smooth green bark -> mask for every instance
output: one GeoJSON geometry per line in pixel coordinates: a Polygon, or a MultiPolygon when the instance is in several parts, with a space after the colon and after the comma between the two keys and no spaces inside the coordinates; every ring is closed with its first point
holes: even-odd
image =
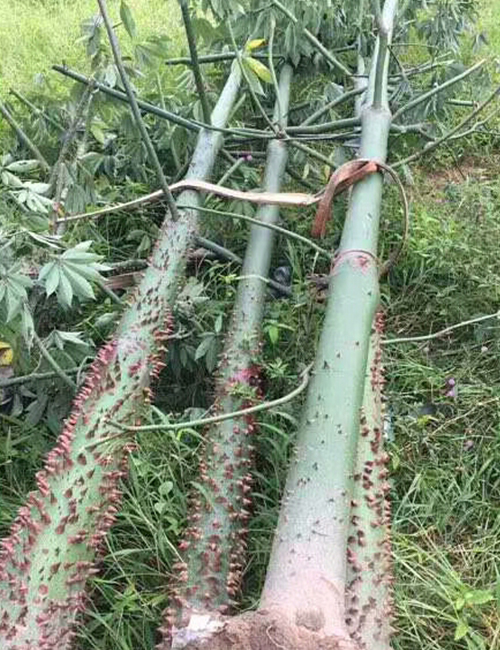
{"type": "MultiPolygon", "coordinates": [[[[300,624],[312,620],[325,635],[346,637],[344,598],[346,583],[346,549],[353,483],[352,479],[371,327],[379,298],[377,263],[376,259],[382,190],[382,177],[375,173],[354,186],[337,259],[332,270],[327,309],[304,414],[290,468],[260,607],[284,611],[290,620],[300,624]]],[[[380,109],[373,106],[378,51],[376,47],[371,75],[372,82],[367,103],[362,111],[362,136],[360,157],[385,161],[391,117],[387,104],[386,83],[388,63],[384,61],[384,75],[380,109]]],[[[384,6],[383,21],[389,41],[397,4],[396,0],[388,0],[384,6]]]]}

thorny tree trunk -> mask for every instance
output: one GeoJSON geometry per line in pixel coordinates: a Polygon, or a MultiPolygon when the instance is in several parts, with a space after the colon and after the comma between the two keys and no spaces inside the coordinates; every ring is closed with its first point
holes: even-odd
{"type": "Polygon", "coordinates": [[[346,622],[351,635],[362,650],[387,650],[390,646],[392,611],[392,564],[390,538],[390,508],[388,498],[390,486],[387,480],[388,472],[387,466],[388,457],[383,448],[383,389],[385,382],[381,360],[381,339],[383,332],[383,318],[380,312],[376,317],[370,343],[359,436],[354,473],[354,486],[349,527],[347,558],[346,622]]]}
{"type": "MultiPolygon", "coordinates": [[[[10,536],[1,541],[0,562],[0,645],[7,650],[67,650],[71,645],[77,613],[84,610],[85,587],[88,577],[95,572],[93,562],[115,517],[120,501],[119,481],[126,473],[128,452],[134,447],[132,435],[120,431],[116,425],[140,424],[141,407],[150,400],[150,380],[156,377],[164,365],[162,359],[171,328],[170,315],[184,271],[187,249],[197,225],[196,207],[200,200],[197,192],[182,193],[178,201],[193,208],[182,210],[179,221],[166,220],[142,281],[113,338],[99,353],[54,449],[50,453],[42,471],[37,474],[37,491],[31,493],[13,525],[10,536]]],[[[201,131],[187,177],[206,179],[210,174],[222,142],[221,134],[201,131]]],[[[230,76],[212,115],[213,124],[224,126],[239,90],[240,74],[236,69],[230,76]]]]}
{"type": "MultiPolygon", "coordinates": [[[[177,583],[171,594],[171,605],[166,613],[165,647],[178,647],[182,647],[184,640],[197,636],[201,639],[210,627],[210,613],[227,613],[238,591],[245,555],[246,526],[249,514],[254,423],[253,416],[243,418],[229,419],[211,427],[205,434],[205,447],[200,466],[200,481],[204,490],[196,495],[189,518],[189,527],[181,544],[182,560],[176,564],[177,583]],[[201,622],[196,633],[188,628],[195,619],[201,622]],[[207,620],[204,628],[201,623],[205,614],[207,620]]],[[[258,398],[260,338],[270,264],[275,235],[274,231],[254,225],[251,230],[229,332],[219,368],[219,376],[216,397],[217,412],[230,413],[247,407],[258,398]]],[[[279,193],[288,157],[285,142],[274,140],[269,145],[263,190],[279,193]]],[[[274,121],[284,126],[288,109],[292,69],[288,64],[282,68],[274,121]]],[[[275,224],[279,217],[279,207],[271,205],[259,208],[257,219],[269,224],[275,224]]]]}
{"type": "MultiPolygon", "coordinates": [[[[190,648],[269,650],[279,647],[289,650],[351,650],[359,646],[349,634],[349,627],[359,639],[360,620],[346,623],[345,601],[347,590],[347,544],[353,507],[353,479],[367,364],[370,335],[379,298],[377,248],[382,189],[382,175],[374,174],[359,182],[353,189],[339,250],[331,275],[328,304],[304,414],[290,468],[259,610],[224,622],[208,642],[192,641],[190,648]]],[[[391,118],[387,100],[388,49],[398,0],[387,0],[384,7],[365,105],[362,111],[362,136],[360,157],[385,162],[391,118]]]]}

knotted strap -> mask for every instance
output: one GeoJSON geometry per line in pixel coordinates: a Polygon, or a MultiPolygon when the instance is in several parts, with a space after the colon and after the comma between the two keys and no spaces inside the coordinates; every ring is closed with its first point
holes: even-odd
{"type": "Polygon", "coordinates": [[[333,198],[364,178],[368,175],[377,172],[385,166],[374,160],[360,159],[346,162],[332,174],[320,200],[313,225],[311,231],[312,236],[318,238],[324,237],[326,229],[326,225],[332,214],[332,206],[333,198]]]}

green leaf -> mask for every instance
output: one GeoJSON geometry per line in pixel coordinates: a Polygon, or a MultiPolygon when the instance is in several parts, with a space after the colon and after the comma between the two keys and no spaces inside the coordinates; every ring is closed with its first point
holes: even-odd
{"type": "Polygon", "coordinates": [[[210,335],[206,335],[202,340],[198,346],[195,353],[195,361],[205,356],[210,348],[212,341],[213,337],[210,335]]]}
{"type": "Polygon", "coordinates": [[[94,137],[97,142],[99,142],[99,144],[104,145],[105,139],[105,135],[101,128],[96,124],[92,124],[90,127],[90,131],[94,137]]]}
{"type": "Polygon", "coordinates": [[[463,638],[468,633],[469,629],[469,628],[466,622],[462,619],[460,619],[457,625],[454,636],[454,640],[457,641],[463,638]]]}
{"type": "Polygon", "coordinates": [[[464,598],[465,602],[469,605],[481,605],[489,602],[495,598],[492,592],[487,590],[473,590],[475,591],[470,591],[464,594],[464,598]]]}
{"type": "Polygon", "coordinates": [[[4,170],[1,174],[1,179],[2,183],[8,187],[23,187],[23,183],[18,177],[13,174],[9,172],[4,170]]]}
{"type": "Polygon", "coordinates": [[[272,83],[272,75],[269,69],[260,61],[251,57],[246,57],[244,60],[246,65],[256,74],[258,78],[267,83],[272,83]]]}
{"type": "MultiPolygon", "coordinates": [[[[114,64],[109,64],[104,71],[103,83],[111,88],[115,87],[117,82],[118,76],[116,68],[114,64]]],[[[99,132],[94,135],[95,139],[102,144],[100,137],[101,134],[99,132]]]]}
{"type": "Polygon", "coordinates": [[[456,601],[455,603],[455,607],[457,610],[458,611],[462,610],[465,605],[465,600],[463,597],[459,597],[456,601]]]}
{"type": "Polygon", "coordinates": [[[8,285],[7,287],[5,300],[7,308],[6,322],[10,321],[22,310],[23,299],[18,292],[13,290],[11,285],[8,285]]]}
{"type": "Polygon", "coordinates": [[[21,332],[23,337],[29,346],[31,346],[33,338],[34,330],[34,325],[33,318],[31,312],[27,303],[25,302],[22,309],[21,316],[21,332]]]}
{"type": "Polygon", "coordinates": [[[64,267],[63,272],[69,281],[76,296],[86,299],[95,300],[95,295],[91,285],[83,275],[73,268],[72,269],[69,264],[64,267]]]}
{"type": "Polygon", "coordinates": [[[8,164],[5,168],[10,171],[16,173],[27,173],[36,169],[40,166],[40,162],[35,159],[27,159],[25,160],[19,160],[8,164]]]}
{"type": "Polygon", "coordinates": [[[76,331],[77,332],[72,332],[60,330],[53,330],[47,338],[46,344],[49,348],[54,346],[58,349],[62,351],[65,343],[69,343],[81,346],[88,347],[88,343],[87,343],[81,338],[82,332],[76,331]]]}
{"type": "Polygon", "coordinates": [[[217,363],[217,356],[218,350],[217,339],[214,337],[210,337],[210,345],[205,356],[205,364],[207,369],[210,374],[215,370],[217,363]]]}
{"type": "Polygon", "coordinates": [[[50,267],[50,271],[46,274],[45,278],[45,287],[47,296],[49,296],[56,291],[60,281],[60,272],[59,267],[54,263],[50,263],[52,264],[46,265],[50,267]]]}
{"type": "Polygon", "coordinates": [[[66,276],[62,272],[60,275],[60,282],[58,288],[57,294],[60,304],[65,307],[69,308],[71,305],[73,297],[73,290],[71,284],[66,276]]]}
{"type": "Polygon", "coordinates": [[[159,501],[154,504],[154,508],[156,512],[160,515],[162,515],[168,505],[166,502],[162,501],[159,501]]]}
{"type": "Polygon", "coordinates": [[[135,38],[136,34],[136,25],[134,20],[130,9],[127,3],[123,0],[122,0],[120,7],[120,16],[128,33],[131,38],[135,38]]]}
{"type": "MultiPolygon", "coordinates": [[[[92,281],[103,281],[103,277],[100,275],[96,267],[101,265],[94,265],[78,264],[71,262],[65,261],[64,267],[76,272],[87,279],[92,281]]],[[[106,266],[104,270],[108,270],[106,266]]]]}
{"type": "Polygon", "coordinates": [[[49,191],[50,187],[50,184],[46,183],[38,182],[25,182],[24,184],[26,188],[37,194],[44,194],[49,191]]]}
{"type": "Polygon", "coordinates": [[[53,262],[49,262],[42,266],[40,270],[38,275],[38,279],[40,282],[44,282],[49,274],[50,274],[53,268],[56,264],[56,262],[52,261],[53,262]]]}
{"type": "Polygon", "coordinates": [[[165,496],[169,494],[172,490],[174,485],[172,481],[168,480],[167,480],[160,485],[159,489],[159,493],[163,496],[165,496]]]}
{"type": "Polygon", "coordinates": [[[278,342],[279,336],[279,328],[275,325],[271,325],[268,329],[268,334],[271,344],[274,345],[278,342]]]}
{"type": "Polygon", "coordinates": [[[27,412],[26,422],[32,426],[36,426],[40,421],[45,411],[48,401],[48,395],[44,392],[39,394],[36,400],[30,404],[27,408],[28,414],[27,412]]]}
{"type": "Polygon", "coordinates": [[[482,636],[476,632],[471,631],[469,635],[466,638],[467,645],[469,650],[486,650],[486,645],[484,640],[482,636]]]}

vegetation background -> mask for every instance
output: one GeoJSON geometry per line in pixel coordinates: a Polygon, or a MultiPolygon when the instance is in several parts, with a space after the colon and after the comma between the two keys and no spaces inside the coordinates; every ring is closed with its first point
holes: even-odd
{"type": "MultiPolygon", "coordinates": [[[[392,431],[393,530],[396,576],[397,634],[393,647],[403,650],[493,650],[500,647],[500,326],[495,320],[459,329],[447,337],[424,342],[386,345],[389,426],[392,431]]],[[[500,134],[498,122],[491,125],[491,136],[465,140],[453,146],[453,156],[446,148],[413,170],[411,239],[404,258],[383,289],[388,338],[425,334],[467,319],[497,311],[500,304],[500,181],[498,175],[500,134]]],[[[185,436],[153,434],[141,438],[141,451],[134,459],[123,512],[111,536],[101,574],[92,582],[97,596],[81,641],[82,648],[105,650],[151,650],[158,617],[166,602],[164,587],[186,511],[186,492],[196,466],[196,440],[185,436]]],[[[11,87],[28,95],[36,90],[37,74],[46,76],[55,97],[66,97],[69,83],[50,70],[51,64],[63,62],[84,72],[87,65],[79,39],[81,21],[97,10],[94,0],[4,0],[0,5],[0,96],[5,97],[11,87]]],[[[265,569],[289,440],[282,418],[265,417],[260,430],[258,480],[247,578],[247,607],[252,605],[265,569]]],[[[271,398],[290,390],[297,360],[302,361],[305,349],[312,358],[311,341],[320,324],[321,310],[310,296],[297,304],[277,300],[269,308],[265,325],[268,337],[264,354],[271,398]]],[[[0,532],[4,533],[54,437],[49,429],[27,429],[11,421],[8,434],[0,430],[0,532]]],[[[135,0],[132,4],[140,35],[167,34],[172,57],[187,51],[175,0],[135,0]]],[[[204,334],[219,337],[218,320],[228,310],[234,291],[234,280],[215,264],[202,276],[211,305],[197,311],[198,343],[204,334]]],[[[483,0],[478,24],[489,40],[483,51],[500,56],[500,0],[483,0]]],[[[168,69],[161,74],[167,92],[175,87],[178,70],[168,69]]],[[[183,388],[162,386],[166,404],[173,404],[183,388]]],[[[0,153],[7,152],[12,134],[0,123],[0,153]]],[[[89,312],[80,314],[79,328],[92,333],[89,312]]],[[[100,240],[101,252],[113,254],[114,242],[100,240]]],[[[386,228],[392,222],[389,200],[386,228]]],[[[116,16],[118,2],[108,3],[116,16]]],[[[294,272],[299,273],[300,259],[295,259],[294,272]]]]}

